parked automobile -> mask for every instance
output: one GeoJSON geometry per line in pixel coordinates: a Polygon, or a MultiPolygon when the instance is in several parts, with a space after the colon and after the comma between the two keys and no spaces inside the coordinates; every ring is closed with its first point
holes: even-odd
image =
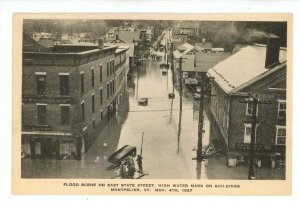
{"type": "Polygon", "coordinates": [[[133,157],[137,156],[136,155],[136,147],[134,146],[126,145],[124,146],[112,154],[108,159],[108,161],[115,165],[120,165],[122,160],[123,160],[130,156],[133,157]]]}
{"type": "Polygon", "coordinates": [[[139,106],[140,105],[144,105],[142,106],[148,105],[148,98],[140,98],[138,101],[139,106]]]}
{"type": "Polygon", "coordinates": [[[168,96],[169,99],[174,99],[175,97],[175,93],[169,93],[168,96]]]}

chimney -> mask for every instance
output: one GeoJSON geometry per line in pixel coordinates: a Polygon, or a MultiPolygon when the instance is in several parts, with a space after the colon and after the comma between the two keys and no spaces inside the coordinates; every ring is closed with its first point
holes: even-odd
{"type": "Polygon", "coordinates": [[[276,36],[272,36],[268,38],[267,48],[266,50],[266,54],[265,67],[269,69],[272,68],[279,63],[279,59],[280,45],[280,38],[276,36]]]}
{"type": "Polygon", "coordinates": [[[104,45],[104,41],[101,37],[99,40],[98,38],[98,49],[103,49],[104,45]]]}

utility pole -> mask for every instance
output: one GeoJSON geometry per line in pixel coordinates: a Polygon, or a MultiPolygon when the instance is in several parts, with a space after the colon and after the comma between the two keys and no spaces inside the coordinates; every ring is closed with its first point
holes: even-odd
{"type": "MultiPolygon", "coordinates": [[[[179,60],[179,74],[180,80],[179,78],[180,92],[180,98],[182,98],[182,65],[183,61],[182,63],[182,57],[180,57],[179,60]]],[[[182,99],[180,99],[180,111],[182,111],[182,99]]]]}
{"type": "Polygon", "coordinates": [[[203,116],[204,110],[204,100],[206,96],[209,96],[210,92],[210,82],[211,78],[208,77],[205,72],[201,72],[199,78],[198,78],[200,86],[200,90],[199,107],[199,112],[198,129],[198,133],[197,152],[197,161],[200,162],[201,162],[203,158],[202,153],[202,137],[204,130],[203,131],[204,121],[204,114],[203,116]]]}
{"type": "Polygon", "coordinates": [[[198,135],[197,152],[197,160],[198,162],[202,161],[202,141],[203,125],[203,108],[204,96],[203,89],[204,91],[203,85],[201,82],[200,88],[200,92],[199,107],[199,111],[198,128],[198,135]]]}
{"type": "MultiPolygon", "coordinates": [[[[254,165],[255,153],[255,144],[256,132],[256,128],[258,121],[257,114],[257,110],[258,104],[271,104],[271,102],[269,101],[265,101],[259,100],[257,96],[253,94],[248,93],[250,97],[251,98],[245,99],[247,100],[239,103],[248,103],[248,105],[251,101],[252,110],[251,123],[251,132],[250,149],[250,156],[248,174],[248,179],[251,180],[256,176],[255,171],[254,165]]],[[[245,121],[248,122],[250,121],[245,121]]]]}
{"type": "Polygon", "coordinates": [[[251,177],[254,176],[255,176],[254,165],[254,161],[255,153],[254,155],[255,139],[256,133],[257,115],[256,117],[257,112],[258,98],[256,96],[252,95],[251,96],[253,100],[252,103],[252,110],[251,127],[251,135],[250,152],[250,157],[249,170],[248,179],[251,180],[251,177]]]}
{"type": "Polygon", "coordinates": [[[173,42],[171,42],[171,49],[170,47],[171,51],[170,49],[171,54],[170,52],[171,57],[170,55],[171,62],[171,66],[172,76],[172,81],[173,85],[172,89],[172,93],[174,93],[174,86],[175,80],[174,76],[175,78],[174,67],[174,63],[173,48],[173,42]]]}

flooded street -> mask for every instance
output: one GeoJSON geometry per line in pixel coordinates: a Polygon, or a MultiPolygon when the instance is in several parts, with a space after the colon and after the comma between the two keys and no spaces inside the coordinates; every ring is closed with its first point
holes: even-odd
{"type": "MultiPolygon", "coordinates": [[[[117,177],[117,171],[107,169],[111,164],[106,160],[111,154],[125,145],[135,146],[137,149],[137,154],[141,154],[141,143],[142,145],[143,167],[148,175],[141,177],[145,179],[247,179],[248,166],[241,166],[234,168],[230,168],[226,166],[226,160],[224,154],[218,154],[214,157],[198,163],[194,160],[196,153],[198,122],[198,105],[183,85],[182,104],[182,112],[180,112],[180,102],[179,85],[175,85],[174,91],[175,95],[175,99],[169,99],[167,95],[173,91],[172,73],[169,68],[167,75],[162,75],[162,71],[159,67],[159,61],[146,61],[133,73],[130,81],[128,81],[128,94],[125,98],[123,103],[113,117],[107,120],[105,124],[97,134],[97,138],[87,152],[83,154],[81,161],[73,160],[33,159],[28,158],[22,159],[22,178],[95,178],[108,179],[117,177]],[[137,104],[140,98],[148,98],[148,105],[142,106],[137,104]]],[[[284,175],[281,169],[272,170],[264,169],[259,169],[257,176],[258,179],[283,179],[284,175]]],[[[211,128],[206,112],[204,112],[204,126],[203,147],[209,144],[211,128]]]]}
{"type": "MultiPolygon", "coordinates": [[[[198,114],[193,109],[193,102],[192,98],[188,96],[187,92],[183,91],[182,106],[182,114],[180,120],[180,98],[178,88],[174,89],[175,99],[169,99],[168,94],[172,92],[172,74],[169,68],[167,75],[163,76],[159,67],[159,63],[154,61],[150,61],[145,63],[139,70],[138,77],[135,78],[135,89],[130,89],[129,106],[129,111],[128,116],[122,128],[120,139],[118,147],[119,148],[127,144],[137,146],[138,153],[140,153],[142,134],[144,131],[143,153],[145,170],[149,172],[148,178],[196,178],[196,162],[191,159],[196,156],[196,152],[192,150],[196,147],[197,139],[198,114]],[[147,106],[139,106],[136,99],[145,97],[149,99],[147,106]]],[[[208,144],[208,137],[205,138],[203,145],[208,144]]],[[[209,132],[209,125],[207,122],[206,131],[209,132]]]]}

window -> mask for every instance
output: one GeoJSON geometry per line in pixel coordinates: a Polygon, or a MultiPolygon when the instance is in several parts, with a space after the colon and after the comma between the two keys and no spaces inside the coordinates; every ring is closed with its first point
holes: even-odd
{"type": "MultiPolygon", "coordinates": [[[[252,115],[253,109],[253,107],[252,102],[248,102],[246,108],[246,115],[252,115]]],[[[257,107],[256,115],[258,115],[258,104],[257,107]]]]}
{"type": "Polygon", "coordinates": [[[104,104],[103,103],[103,91],[101,87],[100,92],[100,105],[104,104]]]}
{"type": "Polygon", "coordinates": [[[286,117],[286,101],[284,100],[278,100],[278,118],[281,119],[285,119],[286,117]]]}
{"type": "Polygon", "coordinates": [[[85,113],[84,100],[81,104],[81,111],[82,117],[82,121],[85,122],[85,113]]]}
{"type": "Polygon", "coordinates": [[[109,62],[107,62],[107,78],[109,75],[109,62]]]}
{"type": "Polygon", "coordinates": [[[103,74],[102,76],[103,72],[102,74],[103,69],[102,71],[102,65],[100,65],[100,82],[102,82],[103,78],[103,74]]]}
{"type": "MultiPolygon", "coordinates": [[[[245,128],[244,133],[244,143],[251,143],[251,131],[252,125],[250,124],[244,124],[245,128]]],[[[256,142],[256,131],[255,134],[255,138],[254,142],[256,142]]],[[[256,128],[257,130],[257,125],[256,128]]]]}
{"type": "Polygon", "coordinates": [[[47,125],[47,114],[46,109],[47,105],[45,104],[39,104],[37,105],[38,115],[38,125],[47,125]]]}
{"type": "Polygon", "coordinates": [[[96,96],[92,95],[92,111],[94,114],[95,110],[95,97],[96,96]]]}
{"type": "Polygon", "coordinates": [[[286,143],[286,127],[284,126],[276,126],[276,145],[285,145],[286,143]]]}
{"type": "Polygon", "coordinates": [[[113,61],[111,61],[110,64],[112,71],[113,74],[114,72],[114,70],[113,61]]]}
{"type": "Polygon", "coordinates": [[[101,109],[100,116],[101,120],[103,120],[103,111],[101,109]]]}
{"type": "Polygon", "coordinates": [[[37,95],[46,95],[46,77],[45,73],[44,75],[37,75],[37,72],[36,74],[36,79],[37,91],[37,95]]]}
{"type": "Polygon", "coordinates": [[[113,88],[112,81],[110,83],[110,95],[114,94],[113,93],[112,88],[113,88]]]}
{"type": "Polygon", "coordinates": [[[84,93],[84,73],[83,72],[80,74],[81,78],[81,93],[84,93]]]}
{"type": "Polygon", "coordinates": [[[113,74],[113,70],[112,67],[113,69],[112,65],[112,61],[109,62],[110,71],[110,75],[113,74]]]}
{"type": "Polygon", "coordinates": [[[115,93],[115,80],[113,80],[113,84],[112,82],[113,86],[113,87],[112,90],[113,88],[113,93],[115,93]]]}
{"type": "Polygon", "coordinates": [[[91,82],[93,89],[94,87],[94,68],[92,68],[91,71],[91,82]]]}
{"type": "Polygon", "coordinates": [[[69,95],[69,75],[65,74],[61,74],[59,75],[60,81],[60,95],[69,95]]]}
{"type": "Polygon", "coordinates": [[[70,118],[69,105],[61,105],[61,125],[69,125],[70,123],[70,118]]]}
{"type": "Polygon", "coordinates": [[[107,83],[107,98],[109,98],[110,94],[110,85],[109,84],[111,83],[107,83]]]}
{"type": "Polygon", "coordinates": [[[96,126],[95,119],[93,119],[92,124],[93,132],[96,128],[96,126]]]}

